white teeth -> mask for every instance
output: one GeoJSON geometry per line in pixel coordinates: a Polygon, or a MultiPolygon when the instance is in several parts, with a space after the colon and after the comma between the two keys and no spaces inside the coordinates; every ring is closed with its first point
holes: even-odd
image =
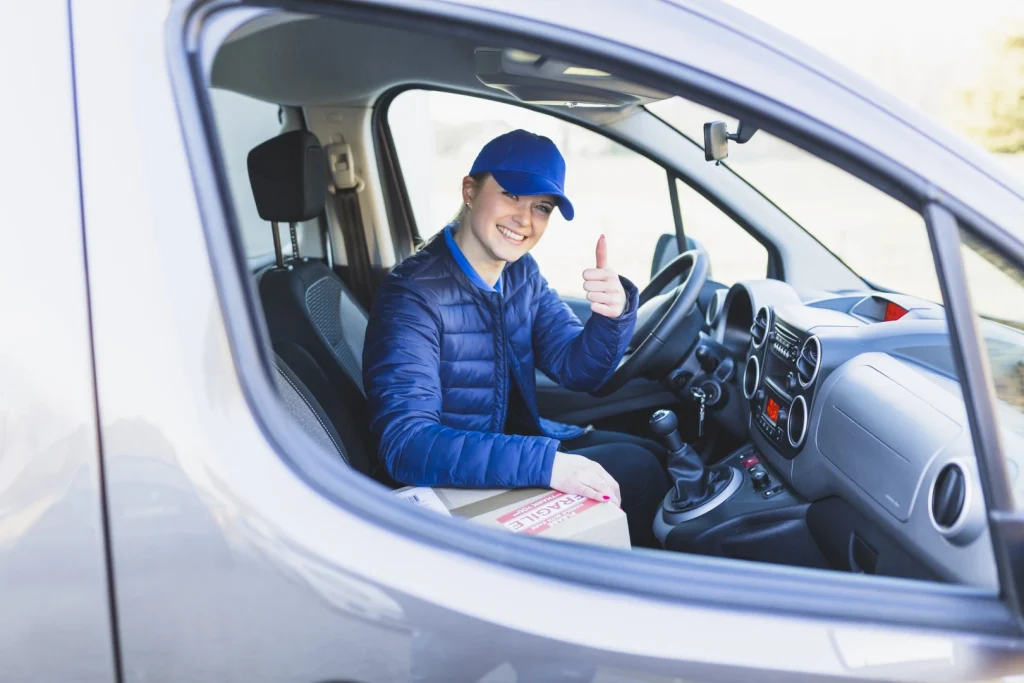
{"type": "Polygon", "coordinates": [[[520,242],[524,240],[526,236],[519,235],[508,230],[500,226],[498,226],[500,232],[505,236],[515,241],[520,242]]]}

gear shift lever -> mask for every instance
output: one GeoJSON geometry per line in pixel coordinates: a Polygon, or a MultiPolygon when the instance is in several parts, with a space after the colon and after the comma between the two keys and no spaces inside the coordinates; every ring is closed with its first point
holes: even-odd
{"type": "Polygon", "coordinates": [[[668,472],[674,483],[674,487],[665,501],[665,508],[675,512],[691,509],[710,499],[728,483],[729,473],[718,468],[708,468],[703,464],[695,450],[683,441],[678,431],[678,419],[672,410],[658,410],[652,416],[649,422],[651,429],[663,442],[669,451],[668,472]]]}
{"type": "Polygon", "coordinates": [[[678,420],[675,414],[670,410],[663,409],[655,412],[650,419],[649,424],[652,431],[664,442],[670,453],[675,453],[683,449],[686,446],[678,432],[678,420]]]}

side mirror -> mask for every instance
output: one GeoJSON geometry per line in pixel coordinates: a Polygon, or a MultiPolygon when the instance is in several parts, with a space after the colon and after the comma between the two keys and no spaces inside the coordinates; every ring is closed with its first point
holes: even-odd
{"type": "Polygon", "coordinates": [[[718,162],[728,157],[728,142],[732,140],[739,144],[744,144],[749,141],[758,130],[757,126],[748,122],[740,121],[737,133],[728,133],[727,122],[721,121],[704,123],[704,147],[706,160],[718,162]]]}

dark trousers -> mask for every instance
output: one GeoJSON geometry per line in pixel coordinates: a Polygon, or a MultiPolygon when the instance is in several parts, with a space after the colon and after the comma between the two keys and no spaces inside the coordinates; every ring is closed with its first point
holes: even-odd
{"type": "Polygon", "coordinates": [[[609,431],[594,430],[578,438],[562,442],[559,451],[581,455],[598,463],[619,483],[623,511],[626,515],[632,544],[636,546],[655,548],[659,547],[652,528],[655,515],[671,485],[666,470],[667,451],[656,442],[627,434],[609,431]]]}

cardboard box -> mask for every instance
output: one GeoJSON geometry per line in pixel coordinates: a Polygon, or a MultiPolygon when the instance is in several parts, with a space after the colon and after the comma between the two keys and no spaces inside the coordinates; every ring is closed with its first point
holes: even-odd
{"type": "Polygon", "coordinates": [[[393,492],[396,496],[440,514],[460,517],[475,523],[512,532],[583,543],[630,549],[629,534],[625,514],[615,505],[596,501],[580,496],[547,489],[475,489],[408,487],[393,492]]]}

